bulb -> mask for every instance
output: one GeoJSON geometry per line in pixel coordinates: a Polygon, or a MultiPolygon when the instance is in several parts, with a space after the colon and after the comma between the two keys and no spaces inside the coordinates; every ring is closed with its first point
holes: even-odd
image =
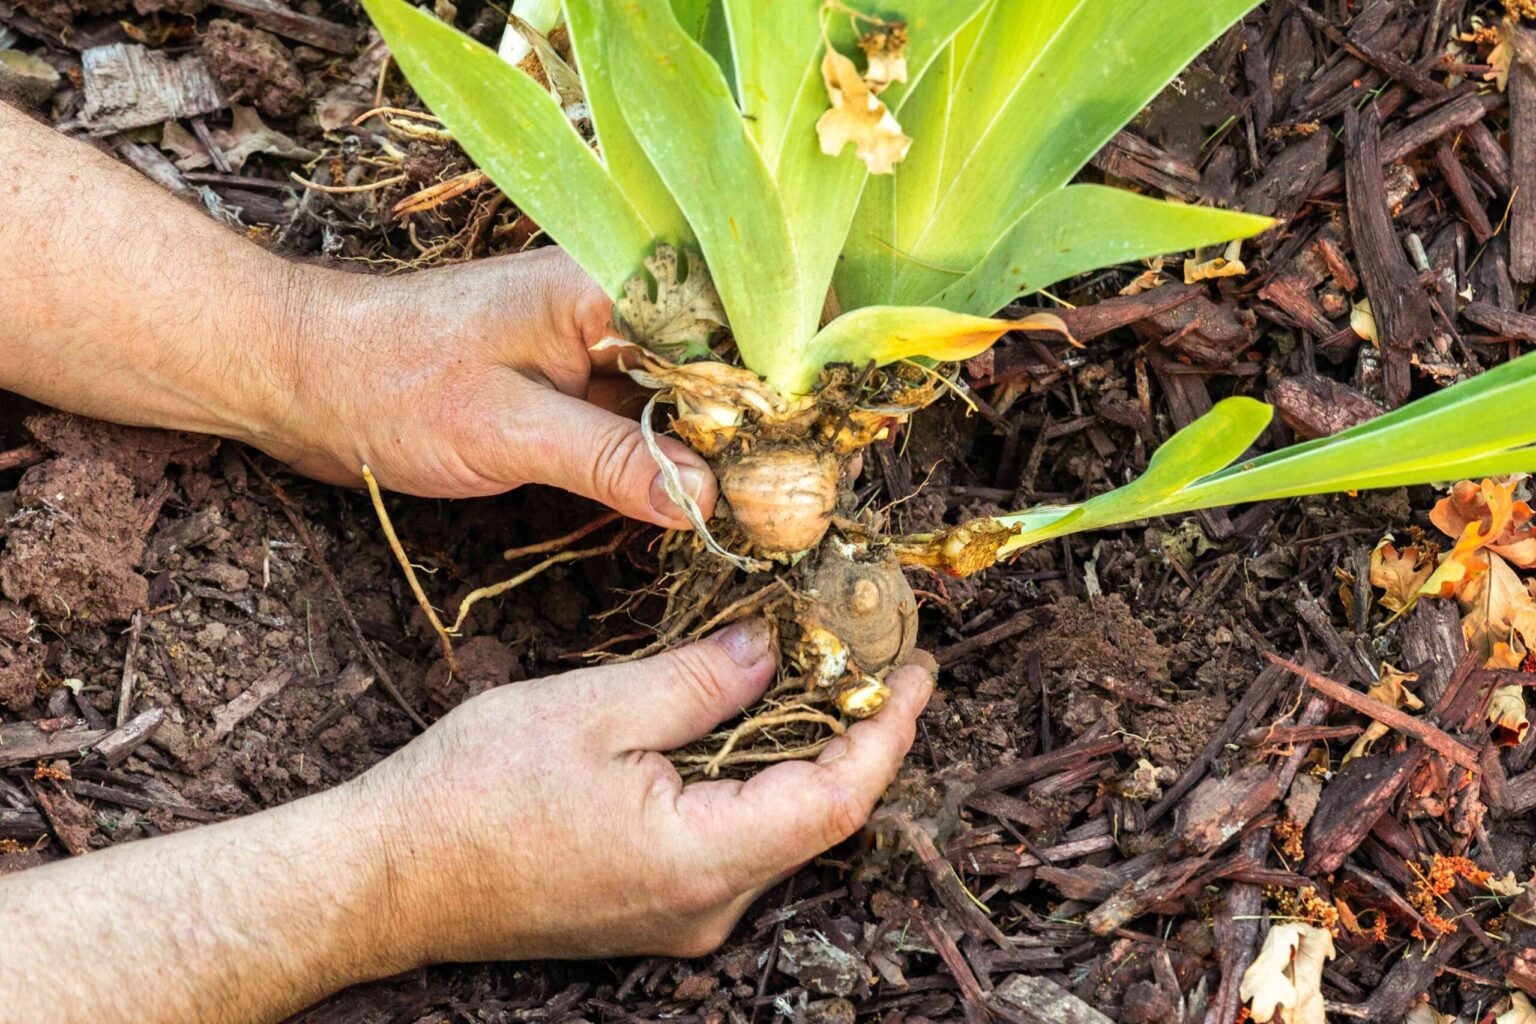
{"type": "Polygon", "coordinates": [[[739,526],[761,551],[778,554],[795,554],[817,546],[827,531],[836,502],[840,468],[834,455],[803,448],[780,448],[749,454],[727,464],[720,474],[720,488],[739,526]]]}

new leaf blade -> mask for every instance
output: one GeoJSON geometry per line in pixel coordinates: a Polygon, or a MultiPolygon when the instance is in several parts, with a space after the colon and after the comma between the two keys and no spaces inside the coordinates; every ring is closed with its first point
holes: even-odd
{"type": "Polygon", "coordinates": [[[1070,185],[1046,195],[1009,228],[974,269],[927,300],[926,304],[980,314],[993,313],[1020,295],[1047,288],[1059,281],[1095,269],[1256,235],[1274,225],[1273,219],[1238,212],[1159,201],[1124,190],[1095,185],[1070,185]]]}
{"type": "Polygon", "coordinates": [[[1153,517],[1234,504],[1304,495],[1431,483],[1536,470],[1536,421],[1523,413],[1536,405],[1536,353],[1530,353],[1485,373],[1331,437],[1303,443],[1220,468],[1214,465],[1236,457],[1264,428],[1251,406],[1261,410],[1267,423],[1268,406],[1245,399],[1229,399],[1170,439],[1159,451],[1143,479],[1075,506],[1056,510],[1035,509],[997,518],[1022,530],[1002,547],[1000,556],[1056,536],[1153,517]],[[1162,483],[1143,486],[1143,480],[1160,474],[1162,483]],[[1240,412],[1246,426],[1233,416],[1240,412]]]}

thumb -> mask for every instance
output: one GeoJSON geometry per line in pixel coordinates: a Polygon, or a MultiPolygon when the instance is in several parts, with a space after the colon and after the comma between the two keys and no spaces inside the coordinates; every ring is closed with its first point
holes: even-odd
{"type": "Polygon", "coordinates": [[[642,661],[592,670],[604,676],[605,706],[613,724],[604,732],[609,741],[628,751],[667,751],[687,744],[725,720],[739,714],[756,701],[775,677],[778,653],[773,632],[765,618],[746,618],[700,641],[642,661]]]}
{"type": "MultiPolygon", "coordinates": [[[[658,464],[644,443],[639,423],[552,389],[539,388],[526,396],[521,408],[514,411],[516,422],[503,425],[503,445],[516,453],[511,460],[524,481],[553,485],[603,503],[626,516],[668,528],[687,529],[690,525],[682,510],[667,496],[658,464]]],[[[717,484],[704,458],[674,438],[657,438],[661,450],[677,467],[684,487],[706,518],[712,513],[717,495],[717,484]]]]}

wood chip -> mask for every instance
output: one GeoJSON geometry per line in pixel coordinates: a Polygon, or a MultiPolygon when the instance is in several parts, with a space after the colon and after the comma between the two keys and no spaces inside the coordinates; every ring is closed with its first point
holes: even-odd
{"type": "Polygon", "coordinates": [[[276,0],[214,0],[216,6],[248,16],[259,26],[279,35],[325,50],[337,53],[351,53],[356,49],[357,35],[355,30],[343,25],[294,11],[276,0]]]}
{"type": "Polygon", "coordinates": [[[1323,695],[1387,725],[1395,730],[1418,739],[1449,760],[1473,772],[1478,771],[1479,763],[1475,752],[1440,729],[1423,720],[1409,715],[1311,670],[1267,652],[1264,657],[1296,675],[1323,695]]]}
{"type": "Polygon", "coordinates": [[[1016,974],[1005,980],[992,994],[990,1005],[1001,1017],[1016,1024],[1113,1024],[1110,1018],[1101,1013],[1058,984],[1044,977],[1016,974]]]}
{"type": "Polygon", "coordinates": [[[215,112],[228,104],[200,56],[192,55],[174,60],[140,45],[120,43],[91,48],[81,53],[86,101],[80,119],[91,134],[100,135],[215,112]]]}

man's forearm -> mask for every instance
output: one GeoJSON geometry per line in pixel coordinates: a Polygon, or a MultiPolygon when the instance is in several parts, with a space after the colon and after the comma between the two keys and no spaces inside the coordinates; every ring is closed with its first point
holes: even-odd
{"type": "Polygon", "coordinates": [[[59,134],[0,102],[0,328],[0,386],[57,407],[115,421],[186,429],[260,441],[284,413],[301,366],[292,349],[293,321],[309,313],[315,276],[260,249],[105,155],[59,134]]]}
{"type": "Polygon", "coordinates": [[[232,1024],[280,1019],[342,987],[409,967],[408,958],[391,953],[390,886],[381,839],[365,811],[366,803],[356,783],[264,813],[151,841],[128,844],[0,879],[0,1024],[42,1021],[143,1022],[174,1024],[220,1021],[232,1024]]]}

